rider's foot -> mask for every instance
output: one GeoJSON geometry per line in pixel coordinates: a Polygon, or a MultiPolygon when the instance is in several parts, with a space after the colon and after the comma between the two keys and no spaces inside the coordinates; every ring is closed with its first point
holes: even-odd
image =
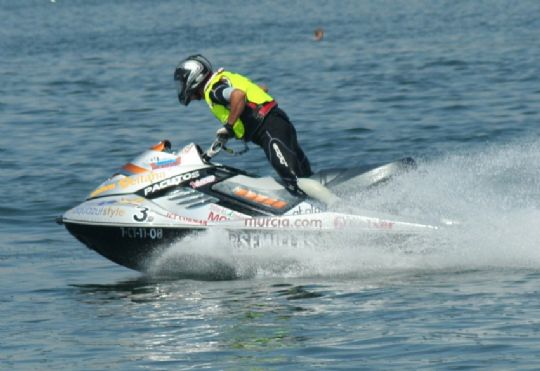
{"type": "Polygon", "coordinates": [[[298,178],[297,183],[298,187],[308,196],[322,202],[328,206],[330,206],[338,202],[341,199],[333,193],[327,188],[316,180],[308,178],[298,178]]]}

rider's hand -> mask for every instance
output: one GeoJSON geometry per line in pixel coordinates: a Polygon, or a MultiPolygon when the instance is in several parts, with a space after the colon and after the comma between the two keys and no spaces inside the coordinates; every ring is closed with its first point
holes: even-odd
{"type": "Polygon", "coordinates": [[[217,130],[216,135],[219,138],[223,138],[227,140],[235,137],[234,132],[231,126],[226,124],[224,126],[217,130]]]}

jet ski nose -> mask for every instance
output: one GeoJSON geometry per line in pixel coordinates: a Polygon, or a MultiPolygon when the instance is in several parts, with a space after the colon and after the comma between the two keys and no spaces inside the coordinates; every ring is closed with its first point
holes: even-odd
{"type": "Polygon", "coordinates": [[[63,225],[64,224],[63,220],[63,216],[58,216],[55,218],[55,222],[60,225],[63,225]]]}

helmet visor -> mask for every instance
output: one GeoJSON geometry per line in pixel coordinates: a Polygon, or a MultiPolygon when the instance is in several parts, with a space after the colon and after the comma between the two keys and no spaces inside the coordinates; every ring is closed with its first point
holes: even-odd
{"type": "Polygon", "coordinates": [[[186,87],[185,83],[182,78],[177,80],[175,80],[175,82],[177,93],[178,98],[180,103],[187,106],[189,103],[191,99],[186,92],[186,87]]]}

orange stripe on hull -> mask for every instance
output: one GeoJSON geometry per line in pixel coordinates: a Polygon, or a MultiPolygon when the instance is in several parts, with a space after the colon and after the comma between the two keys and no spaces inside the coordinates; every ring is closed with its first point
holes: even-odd
{"type": "Polygon", "coordinates": [[[244,198],[253,202],[279,209],[284,208],[287,204],[287,202],[270,198],[270,197],[264,195],[258,194],[250,190],[245,189],[238,186],[233,192],[237,196],[244,198]]]}
{"type": "Polygon", "coordinates": [[[287,204],[286,202],[282,201],[278,201],[280,200],[276,201],[272,204],[272,207],[280,209],[286,206],[287,204]]]}
{"type": "Polygon", "coordinates": [[[129,163],[125,165],[124,164],[123,169],[131,173],[135,174],[139,174],[143,173],[148,172],[148,170],[144,168],[131,163],[129,163]]]}

